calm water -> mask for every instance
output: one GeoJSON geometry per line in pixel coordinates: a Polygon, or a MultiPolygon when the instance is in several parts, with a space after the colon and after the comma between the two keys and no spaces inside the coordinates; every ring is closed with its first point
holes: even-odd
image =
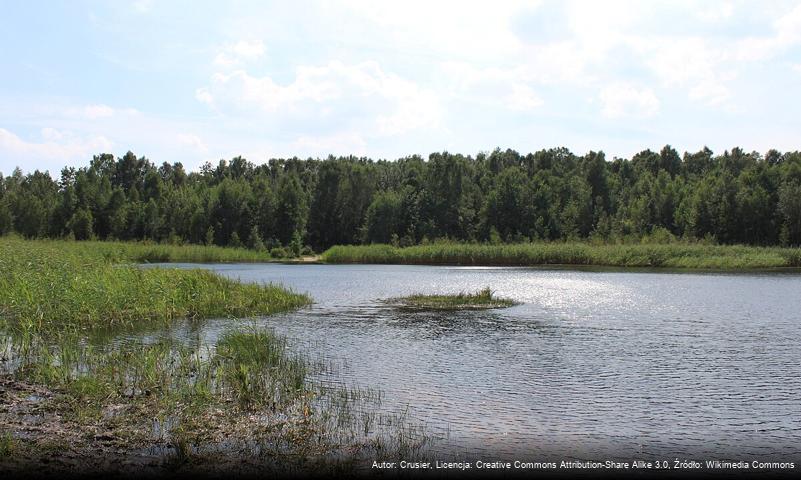
{"type": "MultiPolygon", "coordinates": [[[[203,265],[222,274],[248,282],[277,282],[315,298],[315,306],[292,314],[258,320],[290,338],[300,348],[313,348],[347,366],[341,374],[349,381],[385,391],[384,409],[405,408],[440,438],[433,449],[438,458],[512,458],[518,454],[583,458],[680,458],[709,459],[754,457],[798,460],[801,456],[801,274],[710,274],[555,270],[522,268],[289,265],[263,265],[203,265]],[[489,311],[433,314],[395,311],[381,300],[410,293],[475,291],[485,286],[523,303],[513,308],[489,311]]],[[[232,325],[220,320],[183,332],[210,340],[232,325]]]]}

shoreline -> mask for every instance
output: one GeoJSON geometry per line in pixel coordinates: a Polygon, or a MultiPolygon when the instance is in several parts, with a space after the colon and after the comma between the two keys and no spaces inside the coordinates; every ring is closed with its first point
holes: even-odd
{"type": "Polygon", "coordinates": [[[321,254],[321,260],[328,264],[386,264],[460,266],[553,267],[576,267],[589,268],[596,267],[634,269],[666,269],[686,271],[722,271],[729,272],[801,268],[801,248],[703,245],[695,244],[662,244],[594,245],[586,243],[529,243],[496,245],[449,243],[400,247],[382,244],[355,246],[334,246],[321,254]]]}

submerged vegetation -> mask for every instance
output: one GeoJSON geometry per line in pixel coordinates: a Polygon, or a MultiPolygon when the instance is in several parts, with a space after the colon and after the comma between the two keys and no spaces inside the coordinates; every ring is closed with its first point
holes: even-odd
{"type": "Polygon", "coordinates": [[[403,309],[416,310],[434,310],[438,311],[469,310],[489,309],[509,307],[515,305],[515,301],[510,299],[496,296],[490,288],[488,287],[474,293],[467,293],[463,292],[453,295],[432,295],[416,294],[400,298],[392,299],[390,302],[403,309]]]}
{"type": "Polygon", "coordinates": [[[694,244],[628,244],[616,245],[554,242],[548,243],[504,244],[498,245],[449,243],[440,243],[399,248],[387,245],[351,246],[335,246],[323,253],[321,259],[328,263],[424,264],[465,265],[531,266],[540,265],[589,265],[600,266],[728,269],[801,267],[801,248],[729,246],[694,244]]]}
{"type": "MultiPolygon", "coordinates": [[[[347,464],[354,456],[335,454],[358,444],[360,449],[383,455],[417,450],[428,438],[402,415],[383,420],[374,405],[381,395],[316,380],[331,368],[326,362],[291,351],[285,339],[255,324],[243,330],[237,319],[293,310],[310,303],[309,297],[272,285],[242,284],[203,270],[144,268],[128,263],[140,257],[147,247],[110,243],[35,241],[5,238],[0,239],[0,426],[0,471],[28,471],[34,466],[45,473],[162,472],[167,469],[259,472],[266,468],[281,470],[347,464]],[[207,317],[232,318],[232,328],[215,340],[178,340],[169,333],[178,320],[189,319],[190,330],[207,317]],[[379,433],[380,425],[395,426],[379,433]]],[[[188,255],[175,248],[167,251],[173,260],[188,255]]],[[[238,253],[225,251],[222,258],[230,258],[238,253]]]]}

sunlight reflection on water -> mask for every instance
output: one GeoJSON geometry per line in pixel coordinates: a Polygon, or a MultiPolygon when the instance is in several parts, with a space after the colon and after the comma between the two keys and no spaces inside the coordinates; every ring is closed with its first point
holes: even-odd
{"type": "MultiPolygon", "coordinates": [[[[243,282],[276,282],[313,296],[315,305],[295,313],[255,320],[289,337],[300,349],[311,349],[349,366],[342,373],[346,380],[385,391],[385,408],[410,407],[412,413],[446,438],[437,444],[438,453],[455,457],[541,452],[568,455],[679,455],[702,454],[714,456],[742,454],[799,456],[801,452],[801,365],[801,274],[703,274],[480,267],[281,265],[204,265],[243,282]],[[441,313],[399,312],[381,300],[413,293],[457,293],[486,287],[523,304],[504,310],[441,313]]],[[[211,320],[200,325],[181,324],[163,333],[199,343],[213,343],[223,331],[248,325],[249,321],[211,320]]]]}

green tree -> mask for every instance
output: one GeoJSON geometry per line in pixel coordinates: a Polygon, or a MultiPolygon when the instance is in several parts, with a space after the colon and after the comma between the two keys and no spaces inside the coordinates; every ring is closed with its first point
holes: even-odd
{"type": "Polygon", "coordinates": [[[801,183],[795,182],[783,184],[779,190],[779,195],[778,208],[782,219],[781,232],[781,242],[787,245],[801,245],[801,183]]]}
{"type": "Polygon", "coordinates": [[[72,216],[67,225],[70,232],[76,240],[89,240],[94,237],[93,226],[93,218],[90,210],[85,208],[80,208],[72,216]]]}
{"type": "Polygon", "coordinates": [[[296,175],[290,174],[282,177],[279,182],[277,195],[278,205],[276,219],[276,236],[283,245],[288,245],[296,233],[302,236],[305,229],[307,217],[307,203],[306,196],[299,179],[296,175]]]}
{"type": "Polygon", "coordinates": [[[394,192],[379,192],[374,198],[367,210],[364,229],[364,241],[367,243],[390,243],[394,234],[398,238],[400,231],[400,225],[402,213],[402,204],[400,196],[394,192]]]}
{"type": "Polygon", "coordinates": [[[254,225],[251,229],[249,236],[247,240],[247,244],[248,248],[259,251],[265,250],[265,246],[262,239],[258,229],[258,226],[254,225]]]}
{"type": "Polygon", "coordinates": [[[4,235],[10,233],[12,229],[13,225],[13,218],[11,214],[11,211],[6,200],[0,196],[0,235],[4,235]]]}

